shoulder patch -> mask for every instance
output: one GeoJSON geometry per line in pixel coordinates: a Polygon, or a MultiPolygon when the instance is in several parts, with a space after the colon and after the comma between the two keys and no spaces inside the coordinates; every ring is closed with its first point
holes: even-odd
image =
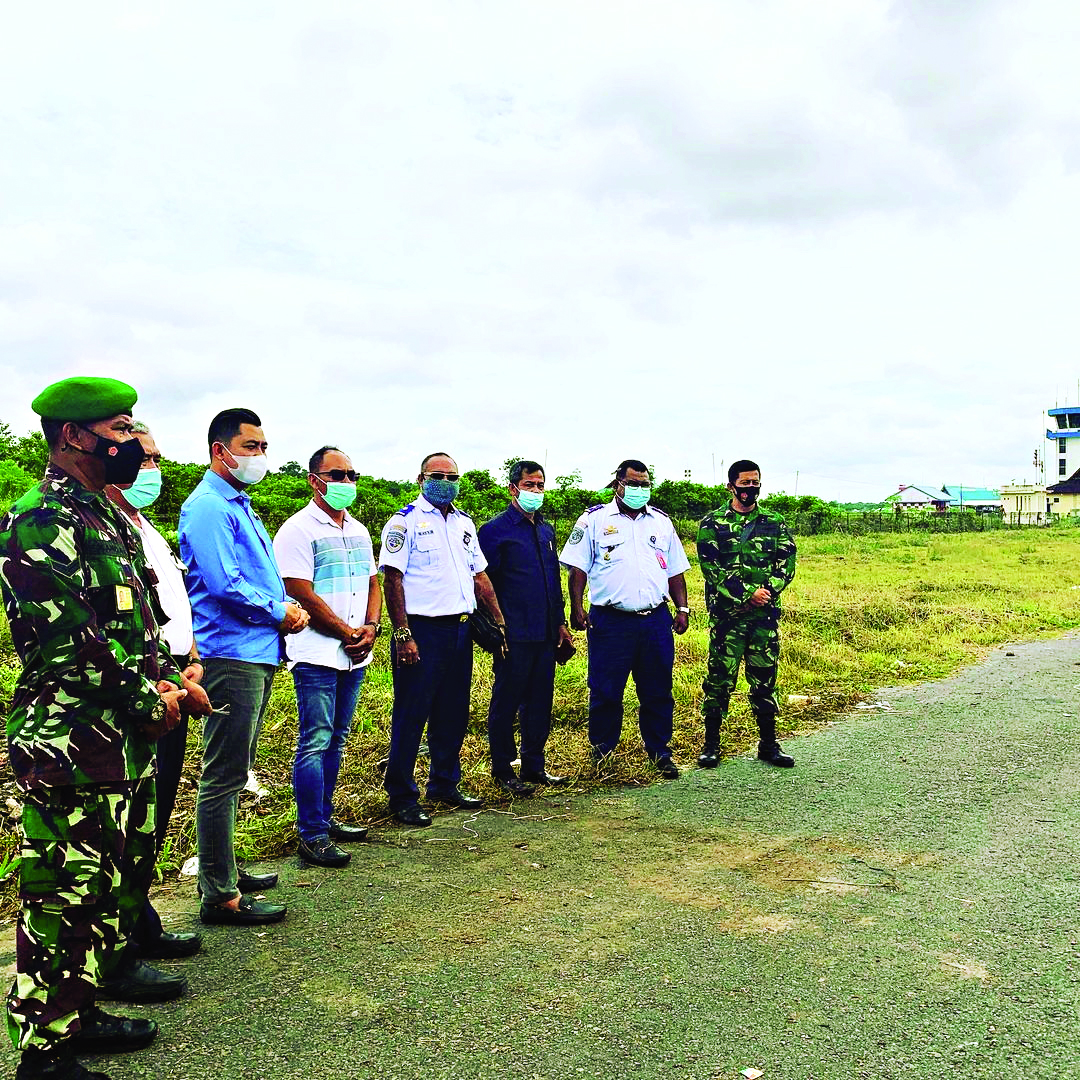
{"type": "Polygon", "coordinates": [[[575,526],[568,537],[568,544],[572,545],[580,543],[584,536],[584,531],[582,528],[575,526]]]}
{"type": "Polygon", "coordinates": [[[388,530],[384,543],[386,550],[392,553],[399,551],[404,545],[406,533],[404,529],[400,527],[393,527],[388,530]]]}

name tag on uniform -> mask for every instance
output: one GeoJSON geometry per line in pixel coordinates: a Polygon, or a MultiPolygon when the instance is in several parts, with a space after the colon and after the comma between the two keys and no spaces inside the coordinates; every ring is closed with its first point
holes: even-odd
{"type": "Polygon", "coordinates": [[[657,560],[659,564],[662,569],[667,569],[667,565],[665,560],[659,549],[655,549],[655,553],[657,560]]]}
{"type": "Polygon", "coordinates": [[[120,585],[115,586],[116,611],[121,612],[128,612],[132,611],[134,607],[132,587],[120,585]]]}

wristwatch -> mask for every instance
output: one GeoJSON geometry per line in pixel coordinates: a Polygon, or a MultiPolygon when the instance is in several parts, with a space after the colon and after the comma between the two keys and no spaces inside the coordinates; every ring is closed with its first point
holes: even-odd
{"type": "Polygon", "coordinates": [[[405,625],[393,629],[391,636],[394,641],[403,642],[412,640],[413,635],[409,626],[405,625]]]}
{"type": "Polygon", "coordinates": [[[675,609],[679,613],[683,613],[689,615],[690,613],[690,608],[686,606],[679,606],[675,609]]]}
{"type": "Polygon", "coordinates": [[[376,639],[381,635],[382,629],[381,624],[374,622],[368,622],[362,625],[365,626],[370,626],[374,628],[374,632],[376,639]]]}

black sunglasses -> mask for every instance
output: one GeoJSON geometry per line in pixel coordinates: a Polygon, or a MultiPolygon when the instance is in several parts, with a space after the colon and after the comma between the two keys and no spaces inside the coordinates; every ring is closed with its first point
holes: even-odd
{"type": "Polygon", "coordinates": [[[318,472],[316,475],[323,476],[329,476],[333,482],[343,482],[347,480],[354,483],[358,477],[358,473],[354,470],[331,469],[318,472]]]}
{"type": "Polygon", "coordinates": [[[445,480],[452,483],[457,482],[460,478],[459,474],[455,473],[446,473],[439,471],[434,472],[429,472],[424,474],[427,478],[439,481],[445,480]]]}

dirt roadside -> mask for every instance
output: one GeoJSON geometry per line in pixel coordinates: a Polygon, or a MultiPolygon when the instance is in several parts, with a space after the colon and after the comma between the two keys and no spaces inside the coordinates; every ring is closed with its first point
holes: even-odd
{"type": "MultiPolygon", "coordinates": [[[[289,919],[264,931],[207,928],[205,953],[182,965],[192,984],[190,997],[171,1005],[124,1010],[158,1018],[163,1034],[146,1052],[95,1063],[115,1078],[168,1076],[177,1080],[285,1080],[320,1077],[470,1078],[737,1078],[743,1068],[761,1069],[764,1079],[932,1077],[952,1068],[974,1078],[1077,1076],[1080,840],[1080,637],[996,649],[985,662],[946,681],[877,694],[893,708],[846,715],[812,736],[785,741],[799,766],[782,772],[743,757],[644,789],[585,796],[559,792],[517,803],[510,812],[446,815],[425,831],[380,830],[343,872],[302,869],[293,859],[278,862],[289,919]]],[[[183,889],[165,908],[172,929],[196,928],[194,890],[183,889]]],[[[15,1054],[0,1057],[0,1076],[14,1075],[15,1054]]]]}

